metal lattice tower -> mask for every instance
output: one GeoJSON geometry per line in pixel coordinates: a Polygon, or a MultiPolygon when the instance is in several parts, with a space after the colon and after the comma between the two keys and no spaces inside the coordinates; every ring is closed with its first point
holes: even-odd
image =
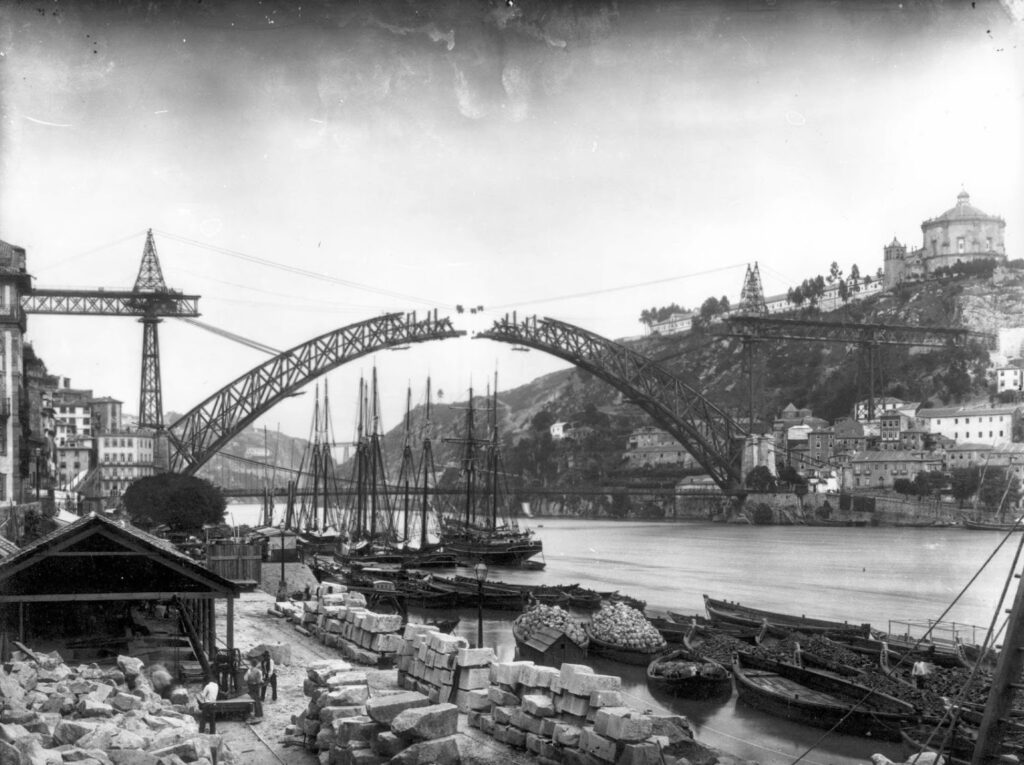
{"type": "Polygon", "coordinates": [[[163,430],[161,380],[157,326],[164,316],[185,317],[198,317],[198,295],[186,295],[168,288],[164,280],[151,228],[147,233],[143,255],[135,285],[131,291],[35,289],[21,297],[21,306],[25,313],[78,315],[136,316],[143,325],[143,342],[139,413],[139,427],[163,430]]]}
{"type": "Polygon", "coordinates": [[[762,316],[768,314],[762,283],[757,262],[752,265],[748,264],[742,289],[737,313],[744,315],[755,315],[762,316]]]}

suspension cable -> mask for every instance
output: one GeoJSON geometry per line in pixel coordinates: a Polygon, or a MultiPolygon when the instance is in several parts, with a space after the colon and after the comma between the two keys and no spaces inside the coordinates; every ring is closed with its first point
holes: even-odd
{"type": "Polygon", "coordinates": [[[231,332],[197,320],[192,318],[184,317],[173,317],[189,324],[238,343],[273,356],[281,355],[282,351],[254,340],[236,334],[231,332]]]}

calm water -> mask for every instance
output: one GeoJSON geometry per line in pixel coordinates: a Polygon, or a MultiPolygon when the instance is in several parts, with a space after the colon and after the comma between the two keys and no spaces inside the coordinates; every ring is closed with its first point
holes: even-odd
{"type": "MultiPolygon", "coordinates": [[[[539,572],[504,569],[492,570],[489,578],[524,583],[577,583],[599,590],[617,590],[647,601],[650,607],[694,613],[703,611],[702,593],[758,607],[871,625],[888,631],[889,621],[939,619],[1004,537],[1001,533],[943,529],[841,528],[683,524],[539,519],[530,522],[544,541],[546,569],[539,572]]],[[[801,762],[842,765],[865,762],[877,751],[901,762],[899,745],[834,735],[818,743],[823,730],[787,723],[737,703],[736,698],[706,704],[653,695],[647,690],[642,668],[593,659],[597,671],[622,676],[624,690],[633,706],[671,711],[688,716],[702,742],[765,764],[790,763],[818,742],[801,762]]],[[[1021,535],[1014,535],[943,619],[988,627],[1021,535]]],[[[501,659],[512,659],[515,648],[506,613],[484,612],[484,642],[497,648],[501,659]]],[[[476,612],[472,608],[462,612],[458,633],[476,642],[476,612]]],[[[246,522],[236,508],[236,522],[246,522]]],[[[435,619],[436,611],[421,615],[435,619]]]]}

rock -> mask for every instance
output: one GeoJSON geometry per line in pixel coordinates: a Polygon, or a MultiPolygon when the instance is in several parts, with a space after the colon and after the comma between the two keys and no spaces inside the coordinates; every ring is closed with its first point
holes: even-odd
{"type": "Polygon", "coordinates": [[[142,708],[143,704],[142,700],[136,695],[124,692],[116,694],[110,701],[111,706],[118,711],[125,712],[142,708]]]}
{"type": "Polygon", "coordinates": [[[338,719],[363,715],[365,711],[364,705],[353,705],[351,706],[333,706],[325,707],[319,711],[319,721],[324,725],[329,725],[338,719]]]}
{"type": "Polygon", "coordinates": [[[415,692],[404,692],[370,699],[365,705],[366,713],[370,718],[377,722],[390,725],[396,716],[405,710],[429,706],[430,702],[426,695],[415,692]]]}
{"type": "Polygon", "coordinates": [[[292,648],[290,644],[282,643],[271,644],[261,643],[250,650],[247,654],[248,657],[259,657],[266,651],[270,653],[272,660],[279,666],[291,664],[291,652],[292,648]]]}
{"type": "MultiPolygon", "coordinates": [[[[54,751],[59,751],[65,763],[80,763],[99,762],[105,765],[115,765],[110,754],[102,751],[85,749],[78,747],[69,747],[64,746],[54,751]]],[[[139,765],[154,765],[154,763],[139,763],[139,765]]]]}
{"type": "Polygon", "coordinates": [[[111,717],[115,714],[112,706],[108,704],[96,701],[89,697],[85,697],[80,700],[75,711],[83,718],[98,717],[111,717]]]}
{"type": "Polygon", "coordinates": [[[189,701],[189,695],[187,689],[179,687],[172,690],[170,694],[169,699],[172,704],[176,704],[187,705],[189,701]]]}
{"type": "Polygon", "coordinates": [[[14,745],[0,740],[0,765],[22,765],[21,753],[14,745]]]}
{"type": "Polygon", "coordinates": [[[126,678],[138,677],[142,672],[144,664],[140,659],[134,657],[119,655],[117,658],[117,666],[124,674],[126,678]]]}
{"type": "Polygon", "coordinates": [[[412,745],[395,755],[390,761],[394,765],[454,765],[461,761],[456,737],[452,735],[443,738],[419,742],[412,745]]]}
{"type": "Polygon", "coordinates": [[[424,707],[408,709],[398,714],[391,723],[391,731],[403,739],[432,740],[454,735],[457,731],[458,717],[458,709],[456,705],[448,703],[443,703],[424,707]]]}
{"type": "Polygon", "coordinates": [[[17,740],[27,737],[31,735],[25,727],[19,724],[13,723],[7,723],[5,724],[0,724],[0,741],[14,744],[17,740]]]}
{"type": "Polygon", "coordinates": [[[159,759],[149,752],[126,750],[118,750],[109,752],[109,757],[111,761],[112,765],[161,765],[159,759]]]}
{"type": "Polygon", "coordinates": [[[19,702],[25,697],[25,689],[16,679],[4,673],[0,673],[0,696],[10,702],[19,702]]]}
{"type": "Polygon", "coordinates": [[[61,753],[51,749],[44,749],[38,739],[33,737],[20,739],[15,745],[21,754],[22,762],[26,765],[62,765],[63,761],[61,753]]]}
{"type": "Polygon", "coordinates": [[[53,734],[54,740],[59,744],[75,744],[81,738],[90,733],[98,727],[98,723],[94,721],[77,720],[64,718],[55,728],[53,734]]]}

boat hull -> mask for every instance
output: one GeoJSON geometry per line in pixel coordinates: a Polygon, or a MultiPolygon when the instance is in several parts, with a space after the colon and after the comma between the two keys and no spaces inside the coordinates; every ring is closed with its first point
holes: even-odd
{"type": "Polygon", "coordinates": [[[731,671],[719,663],[693,654],[685,649],[681,649],[662,654],[649,663],[646,672],[647,683],[650,688],[676,696],[701,700],[730,695],[732,690],[731,671]],[[685,676],[672,672],[672,665],[676,662],[685,665],[692,665],[695,671],[685,676]]]}
{"type": "Polygon", "coordinates": [[[869,624],[858,625],[841,622],[810,618],[751,608],[720,600],[713,599],[704,594],[705,608],[711,621],[742,625],[750,627],[759,627],[767,623],[769,630],[777,630],[785,633],[800,632],[807,634],[837,634],[848,633],[852,635],[858,634],[867,637],[871,634],[869,624]]]}
{"type": "Polygon", "coordinates": [[[881,693],[873,693],[866,687],[817,672],[778,662],[736,654],[733,661],[733,674],[739,698],[749,705],[769,713],[795,722],[854,735],[900,741],[900,729],[915,719],[916,712],[911,705],[881,693]]]}
{"type": "Polygon", "coordinates": [[[651,648],[636,648],[620,646],[608,643],[597,638],[588,630],[589,648],[590,653],[622,663],[637,666],[647,666],[656,657],[667,649],[665,645],[651,648]]]}

